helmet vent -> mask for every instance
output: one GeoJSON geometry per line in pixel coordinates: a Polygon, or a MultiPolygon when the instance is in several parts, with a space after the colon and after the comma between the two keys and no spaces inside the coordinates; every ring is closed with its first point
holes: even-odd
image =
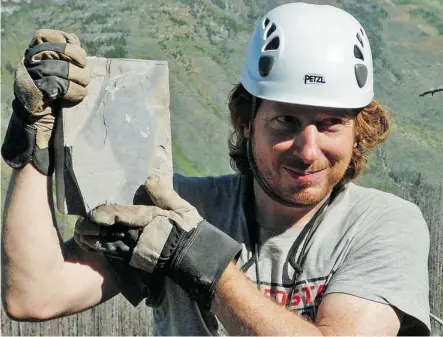
{"type": "Polygon", "coordinates": [[[363,41],[359,33],[357,33],[357,38],[360,43],[363,48],[364,46],[363,41]]]}
{"type": "Polygon", "coordinates": [[[269,25],[270,21],[269,18],[267,18],[264,20],[263,27],[264,28],[265,28],[269,25]]]}
{"type": "Polygon", "coordinates": [[[354,55],[356,58],[361,60],[364,61],[364,57],[362,52],[358,46],[356,45],[354,45],[354,55]]]}
{"type": "Polygon", "coordinates": [[[264,51],[277,50],[279,48],[280,44],[280,40],[278,36],[275,36],[265,47],[264,51]]]}
{"type": "Polygon", "coordinates": [[[258,67],[259,73],[261,77],[265,77],[268,76],[269,72],[270,72],[274,62],[274,57],[270,55],[264,55],[259,58],[258,67]]]}
{"type": "Polygon", "coordinates": [[[360,88],[363,88],[366,83],[368,75],[368,70],[366,66],[362,64],[356,64],[354,68],[355,72],[356,79],[358,84],[360,88]]]}
{"type": "Polygon", "coordinates": [[[266,38],[270,38],[269,37],[273,32],[275,32],[276,28],[276,26],[273,22],[266,34],[266,38]]]}
{"type": "Polygon", "coordinates": [[[361,32],[363,36],[365,36],[364,32],[362,28],[360,28],[360,32],[361,32]]]}

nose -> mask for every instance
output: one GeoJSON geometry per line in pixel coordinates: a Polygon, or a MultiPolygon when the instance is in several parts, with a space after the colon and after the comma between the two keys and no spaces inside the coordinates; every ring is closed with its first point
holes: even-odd
{"type": "Polygon", "coordinates": [[[314,125],[310,124],[304,126],[294,140],[294,152],[302,159],[305,164],[310,164],[316,161],[321,155],[321,151],[319,147],[319,133],[317,127],[314,125]]]}

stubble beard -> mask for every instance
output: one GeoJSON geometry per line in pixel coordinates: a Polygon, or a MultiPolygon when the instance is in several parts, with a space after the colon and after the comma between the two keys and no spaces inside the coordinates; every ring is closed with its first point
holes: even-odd
{"type": "Polygon", "coordinates": [[[296,159],[286,160],[278,163],[278,169],[283,170],[282,165],[303,170],[314,172],[321,170],[326,170],[326,176],[322,181],[317,183],[307,182],[298,183],[291,186],[286,186],[284,181],[280,178],[282,173],[275,172],[273,169],[267,168],[263,160],[254,153],[254,155],[258,171],[262,178],[273,191],[283,199],[289,202],[302,207],[313,206],[322,201],[342,179],[346,171],[339,167],[335,167],[329,163],[323,162],[314,163],[308,166],[304,164],[300,164],[300,160],[296,159]]]}

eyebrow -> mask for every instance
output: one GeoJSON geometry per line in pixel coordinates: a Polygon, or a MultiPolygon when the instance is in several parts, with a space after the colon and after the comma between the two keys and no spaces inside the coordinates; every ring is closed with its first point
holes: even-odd
{"type": "MultiPolygon", "coordinates": [[[[307,106],[304,108],[311,110],[315,110],[311,112],[316,112],[320,114],[326,114],[335,116],[338,118],[346,119],[350,119],[356,117],[361,110],[362,109],[351,109],[333,108],[323,107],[307,106]]],[[[278,113],[288,113],[290,114],[297,113],[298,107],[288,103],[280,103],[274,105],[274,110],[278,113]]]]}

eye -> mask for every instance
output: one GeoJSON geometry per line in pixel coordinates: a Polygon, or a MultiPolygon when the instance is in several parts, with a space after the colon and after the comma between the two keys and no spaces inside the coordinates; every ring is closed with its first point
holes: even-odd
{"type": "Polygon", "coordinates": [[[343,120],[339,118],[326,118],[318,122],[317,123],[317,127],[320,129],[329,129],[341,126],[343,124],[343,120]]]}
{"type": "Polygon", "coordinates": [[[300,127],[300,122],[295,116],[291,115],[283,115],[275,118],[272,122],[272,126],[277,129],[281,130],[286,129],[296,129],[300,127]]]}
{"type": "Polygon", "coordinates": [[[293,116],[289,115],[286,115],[282,116],[276,117],[276,120],[280,122],[281,123],[296,123],[299,121],[293,116]]]}

